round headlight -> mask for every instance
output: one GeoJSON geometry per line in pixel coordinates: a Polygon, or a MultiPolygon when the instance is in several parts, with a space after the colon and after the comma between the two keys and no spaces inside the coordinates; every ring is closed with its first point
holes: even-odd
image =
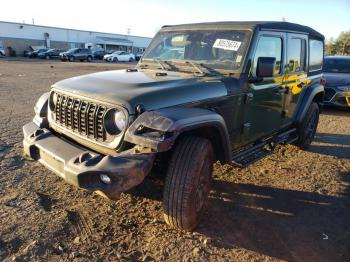
{"type": "Polygon", "coordinates": [[[124,113],[121,111],[116,111],[114,114],[114,120],[117,128],[121,131],[125,129],[126,125],[126,119],[124,113]]]}
{"type": "Polygon", "coordinates": [[[111,135],[117,135],[121,133],[126,127],[126,118],[125,114],[121,111],[119,110],[114,109],[110,110],[106,113],[104,121],[104,125],[107,132],[111,135]]]}

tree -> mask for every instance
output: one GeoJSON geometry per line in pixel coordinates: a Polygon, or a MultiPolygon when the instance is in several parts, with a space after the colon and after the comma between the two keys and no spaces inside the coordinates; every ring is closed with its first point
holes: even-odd
{"type": "Polygon", "coordinates": [[[325,46],[325,50],[327,54],[336,55],[350,55],[350,31],[343,31],[343,33],[342,31],[336,40],[335,41],[332,37],[325,46]]]}

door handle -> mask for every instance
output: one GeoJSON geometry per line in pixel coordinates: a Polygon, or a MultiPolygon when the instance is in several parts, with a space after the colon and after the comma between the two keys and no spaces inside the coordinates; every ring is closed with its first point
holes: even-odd
{"type": "Polygon", "coordinates": [[[285,94],[286,93],[288,89],[287,88],[279,87],[280,88],[276,88],[274,91],[275,94],[285,94]]]}

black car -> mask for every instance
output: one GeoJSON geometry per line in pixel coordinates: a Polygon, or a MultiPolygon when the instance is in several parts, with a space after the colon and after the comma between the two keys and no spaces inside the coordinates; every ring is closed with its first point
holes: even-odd
{"type": "Polygon", "coordinates": [[[64,50],[58,49],[51,49],[47,50],[48,51],[38,53],[38,57],[43,58],[41,59],[45,59],[58,58],[60,54],[60,53],[64,52],[64,50]]]}
{"type": "Polygon", "coordinates": [[[27,54],[29,58],[34,58],[38,57],[39,53],[42,53],[47,51],[49,49],[43,48],[35,50],[32,52],[28,52],[27,54]]]}
{"type": "Polygon", "coordinates": [[[138,61],[140,60],[143,55],[143,52],[139,52],[135,54],[135,60],[138,61]]]}
{"type": "Polygon", "coordinates": [[[326,57],[325,56],[323,69],[325,81],[325,101],[324,101],[326,105],[332,105],[345,108],[350,108],[350,56],[330,56],[326,57]]]}
{"type": "Polygon", "coordinates": [[[64,61],[68,61],[72,62],[77,60],[80,61],[86,61],[91,62],[93,59],[93,54],[91,50],[92,49],[84,48],[75,48],[71,49],[66,52],[64,52],[59,55],[61,60],[64,61]]]}
{"type": "Polygon", "coordinates": [[[93,56],[95,59],[99,59],[101,60],[103,59],[104,55],[109,54],[109,52],[105,50],[96,50],[94,51],[93,52],[93,56]]]}

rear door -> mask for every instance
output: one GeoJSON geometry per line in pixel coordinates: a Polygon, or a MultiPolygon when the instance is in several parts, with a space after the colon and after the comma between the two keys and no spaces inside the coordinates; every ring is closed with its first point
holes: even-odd
{"type": "Polygon", "coordinates": [[[257,61],[259,57],[272,57],[276,59],[273,76],[264,78],[259,82],[253,83],[249,83],[249,92],[247,95],[245,110],[243,134],[245,142],[249,143],[257,139],[268,135],[280,129],[282,120],[283,85],[283,79],[284,71],[283,67],[285,54],[286,33],[280,32],[262,32],[259,33],[257,42],[253,56],[251,60],[252,64],[250,73],[252,77],[256,77],[257,61]]]}
{"type": "Polygon", "coordinates": [[[287,54],[285,68],[284,85],[283,85],[286,90],[285,94],[283,94],[283,112],[282,125],[285,126],[292,124],[294,114],[296,110],[297,104],[301,93],[304,88],[306,88],[309,83],[307,79],[307,53],[308,55],[307,35],[291,33],[287,33],[287,54]]]}

